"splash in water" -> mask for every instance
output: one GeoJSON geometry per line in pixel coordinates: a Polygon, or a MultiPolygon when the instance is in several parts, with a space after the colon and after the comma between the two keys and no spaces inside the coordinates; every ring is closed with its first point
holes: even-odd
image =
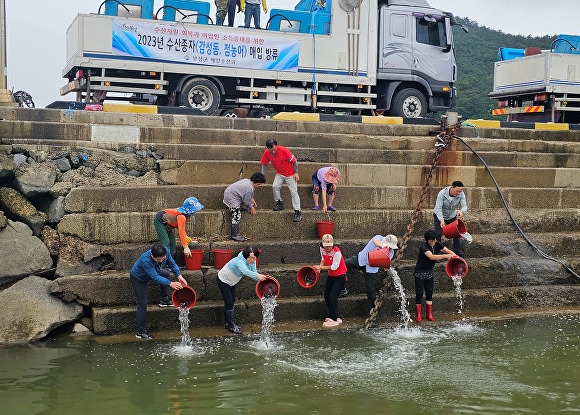
{"type": "Polygon", "coordinates": [[[192,340],[189,334],[189,309],[186,303],[182,303],[178,309],[179,311],[179,319],[181,327],[181,347],[192,347],[192,340]]]}
{"type": "Polygon", "coordinates": [[[451,277],[451,278],[454,284],[456,292],[456,296],[458,300],[459,304],[457,305],[459,306],[458,313],[460,314],[462,313],[463,303],[463,299],[461,287],[462,283],[462,276],[460,275],[455,275],[451,277]]]}
{"type": "Polygon", "coordinates": [[[460,233],[460,236],[464,238],[468,243],[471,243],[473,241],[473,237],[467,232],[463,233],[460,233]]]}
{"type": "Polygon", "coordinates": [[[411,321],[410,315],[407,309],[407,303],[408,303],[401,280],[396,270],[392,267],[388,270],[392,277],[394,285],[398,292],[399,292],[400,302],[399,312],[401,313],[401,325],[406,329],[411,321]]]}
{"type": "Polygon", "coordinates": [[[274,344],[274,342],[271,333],[271,327],[274,321],[274,310],[277,305],[276,298],[274,294],[269,296],[264,296],[261,298],[263,321],[262,319],[262,324],[260,340],[260,344],[265,347],[268,347],[274,344]]]}

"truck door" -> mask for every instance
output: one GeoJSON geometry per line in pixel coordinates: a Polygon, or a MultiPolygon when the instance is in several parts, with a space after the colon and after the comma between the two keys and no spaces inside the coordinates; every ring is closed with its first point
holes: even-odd
{"type": "Polygon", "coordinates": [[[455,57],[454,55],[452,33],[449,18],[439,15],[431,15],[423,13],[413,13],[414,34],[415,42],[413,48],[413,72],[426,79],[429,84],[435,87],[433,91],[434,95],[440,90],[439,86],[444,85],[448,86],[455,81],[455,57]]]}

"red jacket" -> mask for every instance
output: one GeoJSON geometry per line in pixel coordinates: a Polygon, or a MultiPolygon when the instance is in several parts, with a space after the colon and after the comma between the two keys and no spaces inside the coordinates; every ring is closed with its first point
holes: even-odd
{"type": "Polygon", "coordinates": [[[342,254],[339,248],[334,245],[332,249],[328,254],[321,248],[322,259],[325,266],[331,266],[333,262],[334,257],[339,254],[340,258],[340,262],[338,267],[336,270],[328,269],[328,277],[337,277],[346,274],[347,270],[342,254]]]}

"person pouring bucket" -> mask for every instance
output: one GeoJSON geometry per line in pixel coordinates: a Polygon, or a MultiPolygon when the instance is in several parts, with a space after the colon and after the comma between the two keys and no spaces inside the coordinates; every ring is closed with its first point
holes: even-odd
{"type": "MultiPolygon", "coordinates": [[[[192,196],[185,199],[184,204],[176,209],[165,209],[158,212],[154,218],[153,223],[161,244],[167,248],[172,256],[176,253],[176,239],[174,231],[177,228],[180,241],[183,248],[184,255],[188,257],[192,255],[188,245],[191,240],[187,235],[186,230],[186,222],[192,216],[195,224],[195,213],[204,208],[197,198],[192,196]]],[[[160,301],[159,306],[164,307],[169,307],[173,305],[169,298],[166,285],[160,284],[160,301]]]]}

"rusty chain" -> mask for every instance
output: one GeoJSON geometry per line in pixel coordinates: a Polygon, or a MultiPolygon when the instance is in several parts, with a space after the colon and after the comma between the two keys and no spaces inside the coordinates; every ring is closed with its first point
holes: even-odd
{"type": "MultiPolygon", "coordinates": [[[[391,268],[394,269],[402,259],[403,255],[416,224],[421,214],[422,206],[440,157],[444,149],[448,147],[452,139],[456,134],[457,129],[461,126],[460,120],[455,124],[449,128],[446,122],[446,117],[442,117],[440,128],[440,132],[437,137],[436,148],[436,152],[430,168],[426,177],[418,203],[412,214],[410,222],[407,226],[407,230],[402,239],[399,247],[391,263],[391,268]]],[[[383,286],[379,291],[377,298],[375,300],[374,307],[370,310],[369,315],[364,324],[364,329],[369,329],[376,319],[379,310],[385,297],[392,283],[392,279],[386,278],[383,281],[383,286]]]]}

